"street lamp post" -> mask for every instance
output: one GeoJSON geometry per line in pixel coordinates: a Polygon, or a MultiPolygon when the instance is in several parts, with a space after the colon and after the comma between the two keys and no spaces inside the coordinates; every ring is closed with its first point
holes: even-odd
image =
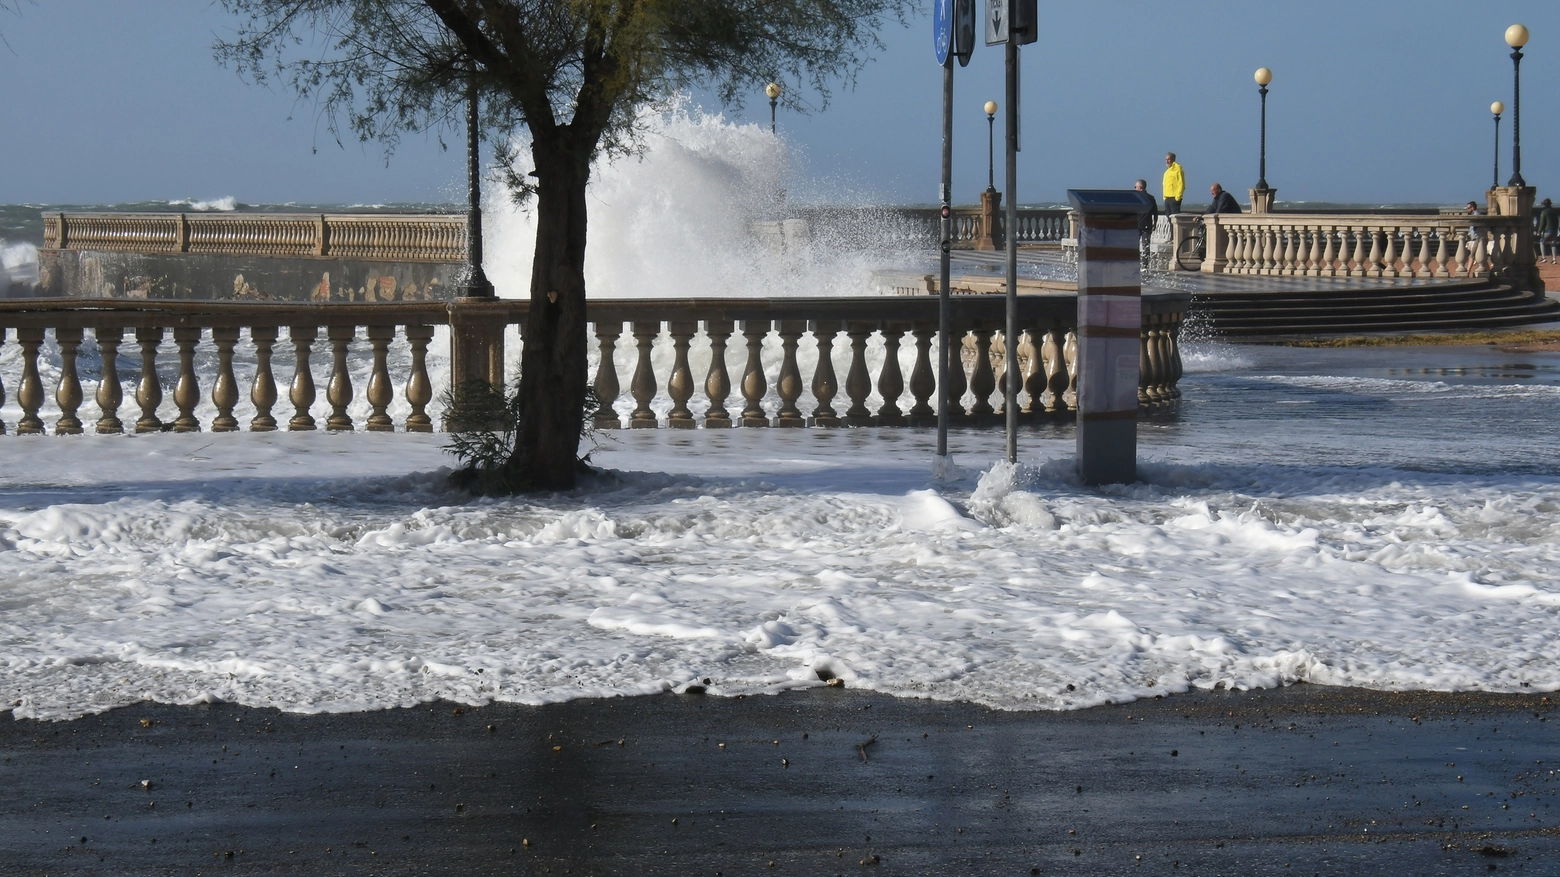
{"type": "Polygon", "coordinates": [[[771,131],[773,135],[776,131],[776,109],[778,99],[782,92],[782,86],[777,82],[772,81],[765,86],[765,93],[769,99],[771,111],[771,131]]]}
{"type": "Polygon", "coordinates": [[[1494,121],[1494,161],[1492,181],[1492,189],[1499,187],[1499,131],[1501,115],[1505,109],[1503,102],[1495,101],[1490,106],[1494,121]]]}
{"type": "Polygon", "coordinates": [[[1254,78],[1259,87],[1261,103],[1260,139],[1259,154],[1259,179],[1256,185],[1258,189],[1265,190],[1269,188],[1265,177],[1265,133],[1266,99],[1268,92],[1268,86],[1272,79],[1272,73],[1269,68],[1263,67],[1255,71],[1254,78]]]}
{"type": "Polygon", "coordinates": [[[1512,111],[1513,119],[1513,174],[1507,185],[1513,187],[1525,187],[1526,183],[1521,174],[1520,168],[1520,62],[1523,56],[1521,49],[1529,39],[1529,30],[1522,24],[1513,24],[1505,31],[1505,41],[1513,49],[1511,56],[1514,67],[1514,86],[1512,111]]]}
{"type": "Polygon", "coordinates": [[[998,108],[997,101],[987,101],[983,108],[988,117],[988,185],[987,192],[994,192],[994,115],[998,108]]]}
{"type": "Polygon", "coordinates": [[[481,196],[480,187],[479,122],[478,112],[479,100],[475,69],[467,73],[467,169],[468,173],[467,258],[465,282],[462,296],[470,298],[490,298],[495,295],[494,288],[486,276],[483,267],[481,196]]]}

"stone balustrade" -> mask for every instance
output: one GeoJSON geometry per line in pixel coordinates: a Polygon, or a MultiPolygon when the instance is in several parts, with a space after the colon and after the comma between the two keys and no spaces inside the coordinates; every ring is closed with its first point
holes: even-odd
{"type": "Polygon", "coordinates": [[[465,259],[465,217],[436,214],[139,213],[45,213],[45,250],[55,250],[163,254],[184,253],[301,258],[316,257],[403,262],[459,263],[465,259]]]}
{"type": "MultiPolygon", "coordinates": [[[[178,431],[311,430],[321,426],[310,412],[318,397],[314,362],[322,361],[327,430],[432,431],[435,424],[427,409],[438,391],[428,366],[428,346],[437,324],[462,325],[461,302],[320,305],[52,300],[0,301],[0,343],[20,346],[20,374],[0,374],[0,408],[10,385],[22,417],[10,427],[18,434],[46,434],[45,401],[52,390],[54,434],[178,431]],[[130,403],[140,414],[121,417],[126,385],[119,377],[119,358],[139,352],[130,403]],[[354,371],[359,375],[369,414],[354,419],[354,371]],[[82,420],[88,388],[98,411],[95,423],[82,420]],[[166,389],[178,413],[170,420],[160,419],[166,389]],[[250,404],[245,424],[234,413],[246,388],[250,404]],[[391,375],[391,344],[410,355],[395,357],[400,374],[391,375]],[[82,350],[89,343],[92,374],[83,377],[82,350]],[[398,390],[402,417],[398,424],[389,414],[398,390]],[[282,347],[282,385],[273,361],[278,345],[282,347]],[[243,353],[245,388],[233,364],[243,353]],[[58,376],[46,388],[44,373],[58,376]]],[[[596,300],[587,309],[598,357],[593,384],[606,404],[595,425],[604,429],[626,425],[610,405],[627,394],[634,402],[626,424],[630,429],[663,425],[651,403],[669,397],[664,426],[676,428],[929,425],[935,423],[937,300],[870,297],[813,299],[596,300]],[[631,337],[634,367],[620,374],[613,354],[631,337]],[[694,375],[689,354],[696,340],[710,355],[703,375],[694,375]],[[914,348],[913,365],[906,373],[899,354],[902,347],[914,348]],[[765,344],[772,334],[778,338],[778,368],[765,344]],[[731,346],[743,364],[734,370],[727,359],[731,346]],[[849,365],[836,370],[836,349],[849,365]]],[[[1026,295],[1020,301],[1021,402],[1026,416],[1067,415],[1077,404],[1075,297],[1026,295]]],[[[960,297],[952,312],[960,366],[951,370],[955,422],[981,422],[1001,406],[1003,297],[960,297]]],[[[1178,335],[1188,296],[1144,296],[1139,399],[1145,411],[1174,407],[1181,370],[1178,335]]],[[[527,302],[500,301],[480,307],[510,325],[523,325],[527,302]]],[[[457,384],[469,376],[454,373],[446,380],[457,384]]]]}
{"type": "MultiPolygon", "coordinates": [[[[1069,210],[1063,209],[1019,208],[1017,218],[1018,242],[1021,246],[1048,243],[1058,243],[1071,236],[1068,216],[1069,210]]],[[[984,235],[984,216],[980,207],[953,207],[951,214],[952,228],[951,243],[953,249],[975,249],[984,235]]],[[[940,208],[901,208],[900,213],[926,229],[932,240],[940,240],[941,224],[940,208]]],[[[997,215],[998,228],[992,239],[1002,240],[1004,216],[1000,211],[997,215]]]]}
{"type": "MultiPolygon", "coordinates": [[[[1519,216],[1222,214],[1203,216],[1206,253],[1200,269],[1205,273],[1286,276],[1420,278],[1504,277],[1508,269],[1519,264],[1519,216]]],[[[1177,240],[1196,229],[1193,223],[1176,223],[1177,240]]]]}

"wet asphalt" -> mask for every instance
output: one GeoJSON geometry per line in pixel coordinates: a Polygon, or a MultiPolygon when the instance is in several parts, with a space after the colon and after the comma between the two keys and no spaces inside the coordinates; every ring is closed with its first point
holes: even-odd
{"type": "Polygon", "coordinates": [[[1149,875],[1560,874],[1560,717],[1549,695],[1395,694],[1301,685],[1274,691],[1196,693],[1065,713],[1017,713],[835,689],[742,698],[684,695],[588,700],[539,707],[437,703],[379,712],[308,716],[234,706],[135,706],[68,722],[0,721],[0,872],[11,875],[133,874],[916,875],[1149,875]]]}

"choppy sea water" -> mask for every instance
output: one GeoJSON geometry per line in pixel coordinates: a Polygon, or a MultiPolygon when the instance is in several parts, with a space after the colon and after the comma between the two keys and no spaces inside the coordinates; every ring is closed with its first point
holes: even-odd
{"type": "Polygon", "coordinates": [[[841,677],[849,687],[1023,709],[1067,709],[1202,686],[1274,686],[1301,680],[1392,689],[1558,690],[1560,672],[1560,355],[1449,347],[1334,350],[1210,346],[1190,349],[1180,416],[1141,425],[1141,484],[1090,490],[1072,476],[1072,428],[1048,425],[1024,431],[1019,467],[1004,464],[999,432],[955,431],[954,470],[934,479],[931,430],[624,431],[603,437],[593,459],[605,472],[573,494],[473,502],[444,488],[442,436],[287,434],[0,438],[0,692],[16,716],[68,717],[145,699],[175,702],[227,700],[299,711],[374,709],[428,700],[545,702],[590,695],[645,694],[706,684],[713,694],[777,692],[841,677]]]}

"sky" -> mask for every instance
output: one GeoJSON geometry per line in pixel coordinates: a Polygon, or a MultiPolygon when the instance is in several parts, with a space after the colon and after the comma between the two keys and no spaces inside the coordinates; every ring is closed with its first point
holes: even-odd
{"type": "MultiPolygon", "coordinates": [[[[1065,4],[1041,0],[1041,38],[1023,50],[1022,99],[1024,146],[1019,165],[1019,201],[1029,204],[1062,200],[1068,187],[1127,187],[1141,175],[1157,194],[1164,151],[1178,152],[1194,197],[1215,181],[1243,193],[1257,178],[1259,97],[1251,73],[1262,65],[1275,71],[1268,103],[1267,179],[1283,200],[1449,204],[1477,198],[1491,182],[1494,151],[1491,101],[1509,104],[1501,129],[1501,183],[1511,174],[1512,67],[1502,33],[1518,20],[1534,32],[1524,60],[1523,174],[1532,185],[1560,190],[1560,97],[1548,84],[1560,78],[1560,5],[1550,0],[1488,2],[1345,0],[1268,4],[1183,0],[1173,3],[1102,0],[1065,4]]],[[[95,203],[235,197],[243,203],[383,203],[457,200],[461,194],[459,153],[442,148],[437,136],[409,136],[388,159],[378,144],[335,143],[313,106],[246,82],[213,60],[212,43],[236,22],[213,0],[43,0],[0,15],[0,105],[7,123],[0,126],[0,203],[95,203]]],[[[936,201],[940,170],[941,71],[933,59],[928,15],[883,30],[885,49],[825,106],[816,94],[800,93],[806,114],[782,107],[778,127],[795,152],[802,179],[792,190],[812,198],[927,204],[936,201]]],[[[955,92],[955,202],[973,203],[986,182],[985,100],[1003,98],[1001,48],[978,46],[970,67],[957,69],[955,92]]],[[[732,120],[768,125],[768,101],[757,92],[746,107],[727,111],[732,120]]]]}

